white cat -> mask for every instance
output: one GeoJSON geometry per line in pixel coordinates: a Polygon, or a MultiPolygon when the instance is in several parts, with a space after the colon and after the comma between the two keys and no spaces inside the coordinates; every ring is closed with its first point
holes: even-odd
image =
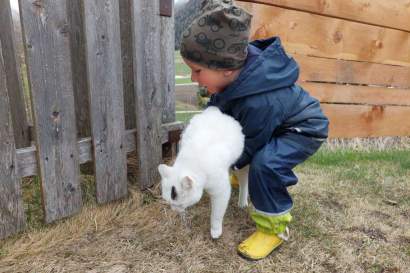
{"type": "MultiPolygon", "coordinates": [[[[172,167],[163,164],[159,165],[158,169],[161,176],[162,196],[171,206],[171,208],[182,213],[186,208],[195,204],[201,199],[204,190],[210,195],[211,205],[211,236],[215,239],[220,237],[222,233],[222,223],[229,201],[231,190],[229,175],[229,168],[241,156],[244,146],[244,137],[240,124],[230,116],[223,114],[217,107],[208,107],[205,111],[193,117],[183,133],[180,145],[180,150],[172,167]]],[[[240,182],[239,207],[247,207],[248,185],[248,168],[244,168],[235,172],[240,182]]]]}

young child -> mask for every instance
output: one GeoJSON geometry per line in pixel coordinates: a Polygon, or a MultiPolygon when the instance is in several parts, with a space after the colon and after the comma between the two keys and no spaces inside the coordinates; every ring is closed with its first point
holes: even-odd
{"type": "Polygon", "coordinates": [[[216,106],[223,112],[233,117],[241,123],[245,137],[245,150],[232,169],[240,169],[249,164],[249,193],[254,208],[251,217],[256,222],[256,231],[238,246],[238,252],[241,256],[254,260],[265,258],[286,239],[287,227],[292,218],[290,214],[293,203],[286,187],[296,184],[298,180],[292,170],[298,164],[304,161],[316,152],[328,135],[328,120],[322,112],[318,101],[313,98],[296,83],[300,71],[295,60],[286,54],[278,37],[274,37],[264,40],[258,40],[248,43],[250,25],[252,16],[244,10],[234,5],[231,0],[208,0],[203,6],[200,14],[184,32],[181,44],[181,55],[192,71],[191,79],[201,86],[206,86],[211,97],[209,105],[216,106]]]}

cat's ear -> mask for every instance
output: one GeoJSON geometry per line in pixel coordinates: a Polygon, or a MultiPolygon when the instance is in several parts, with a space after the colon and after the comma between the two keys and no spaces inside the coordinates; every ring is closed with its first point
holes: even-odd
{"type": "Polygon", "coordinates": [[[194,180],[189,176],[185,176],[181,181],[181,183],[182,189],[188,191],[192,189],[194,182],[194,180]]]}
{"type": "Polygon", "coordinates": [[[160,164],[158,167],[158,170],[162,178],[165,178],[169,176],[171,172],[172,168],[164,164],[160,164]]]}

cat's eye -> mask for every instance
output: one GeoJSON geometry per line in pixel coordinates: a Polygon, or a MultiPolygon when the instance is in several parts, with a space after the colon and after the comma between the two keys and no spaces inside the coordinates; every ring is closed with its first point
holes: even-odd
{"type": "Polygon", "coordinates": [[[171,198],[172,200],[176,200],[177,196],[177,194],[176,190],[174,186],[172,186],[171,193],[171,198]]]}

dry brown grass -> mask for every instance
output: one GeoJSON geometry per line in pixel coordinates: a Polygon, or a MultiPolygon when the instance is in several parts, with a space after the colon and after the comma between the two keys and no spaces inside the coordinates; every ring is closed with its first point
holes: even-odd
{"type": "MultiPolygon", "coordinates": [[[[0,242],[0,272],[179,272],[361,272],[385,273],[390,272],[410,273],[410,168],[397,166],[396,162],[374,160],[330,165],[309,162],[297,168],[300,179],[299,184],[291,189],[295,202],[294,221],[291,225],[291,239],[267,259],[256,262],[246,261],[236,255],[236,245],[253,231],[254,227],[246,211],[239,209],[236,205],[238,194],[235,190],[224,223],[224,232],[220,240],[214,241],[209,236],[209,201],[206,197],[189,211],[188,219],[184,222],[161,201],[158,187],[142,193],[131,185],[130,196],[126,200],[103,206],[97,206],[91,200],[79,215],[50,226],[36,226],[30,231],[0,242]]],[[[93,183],[85,178],[85,183],[93,183]]]]}

